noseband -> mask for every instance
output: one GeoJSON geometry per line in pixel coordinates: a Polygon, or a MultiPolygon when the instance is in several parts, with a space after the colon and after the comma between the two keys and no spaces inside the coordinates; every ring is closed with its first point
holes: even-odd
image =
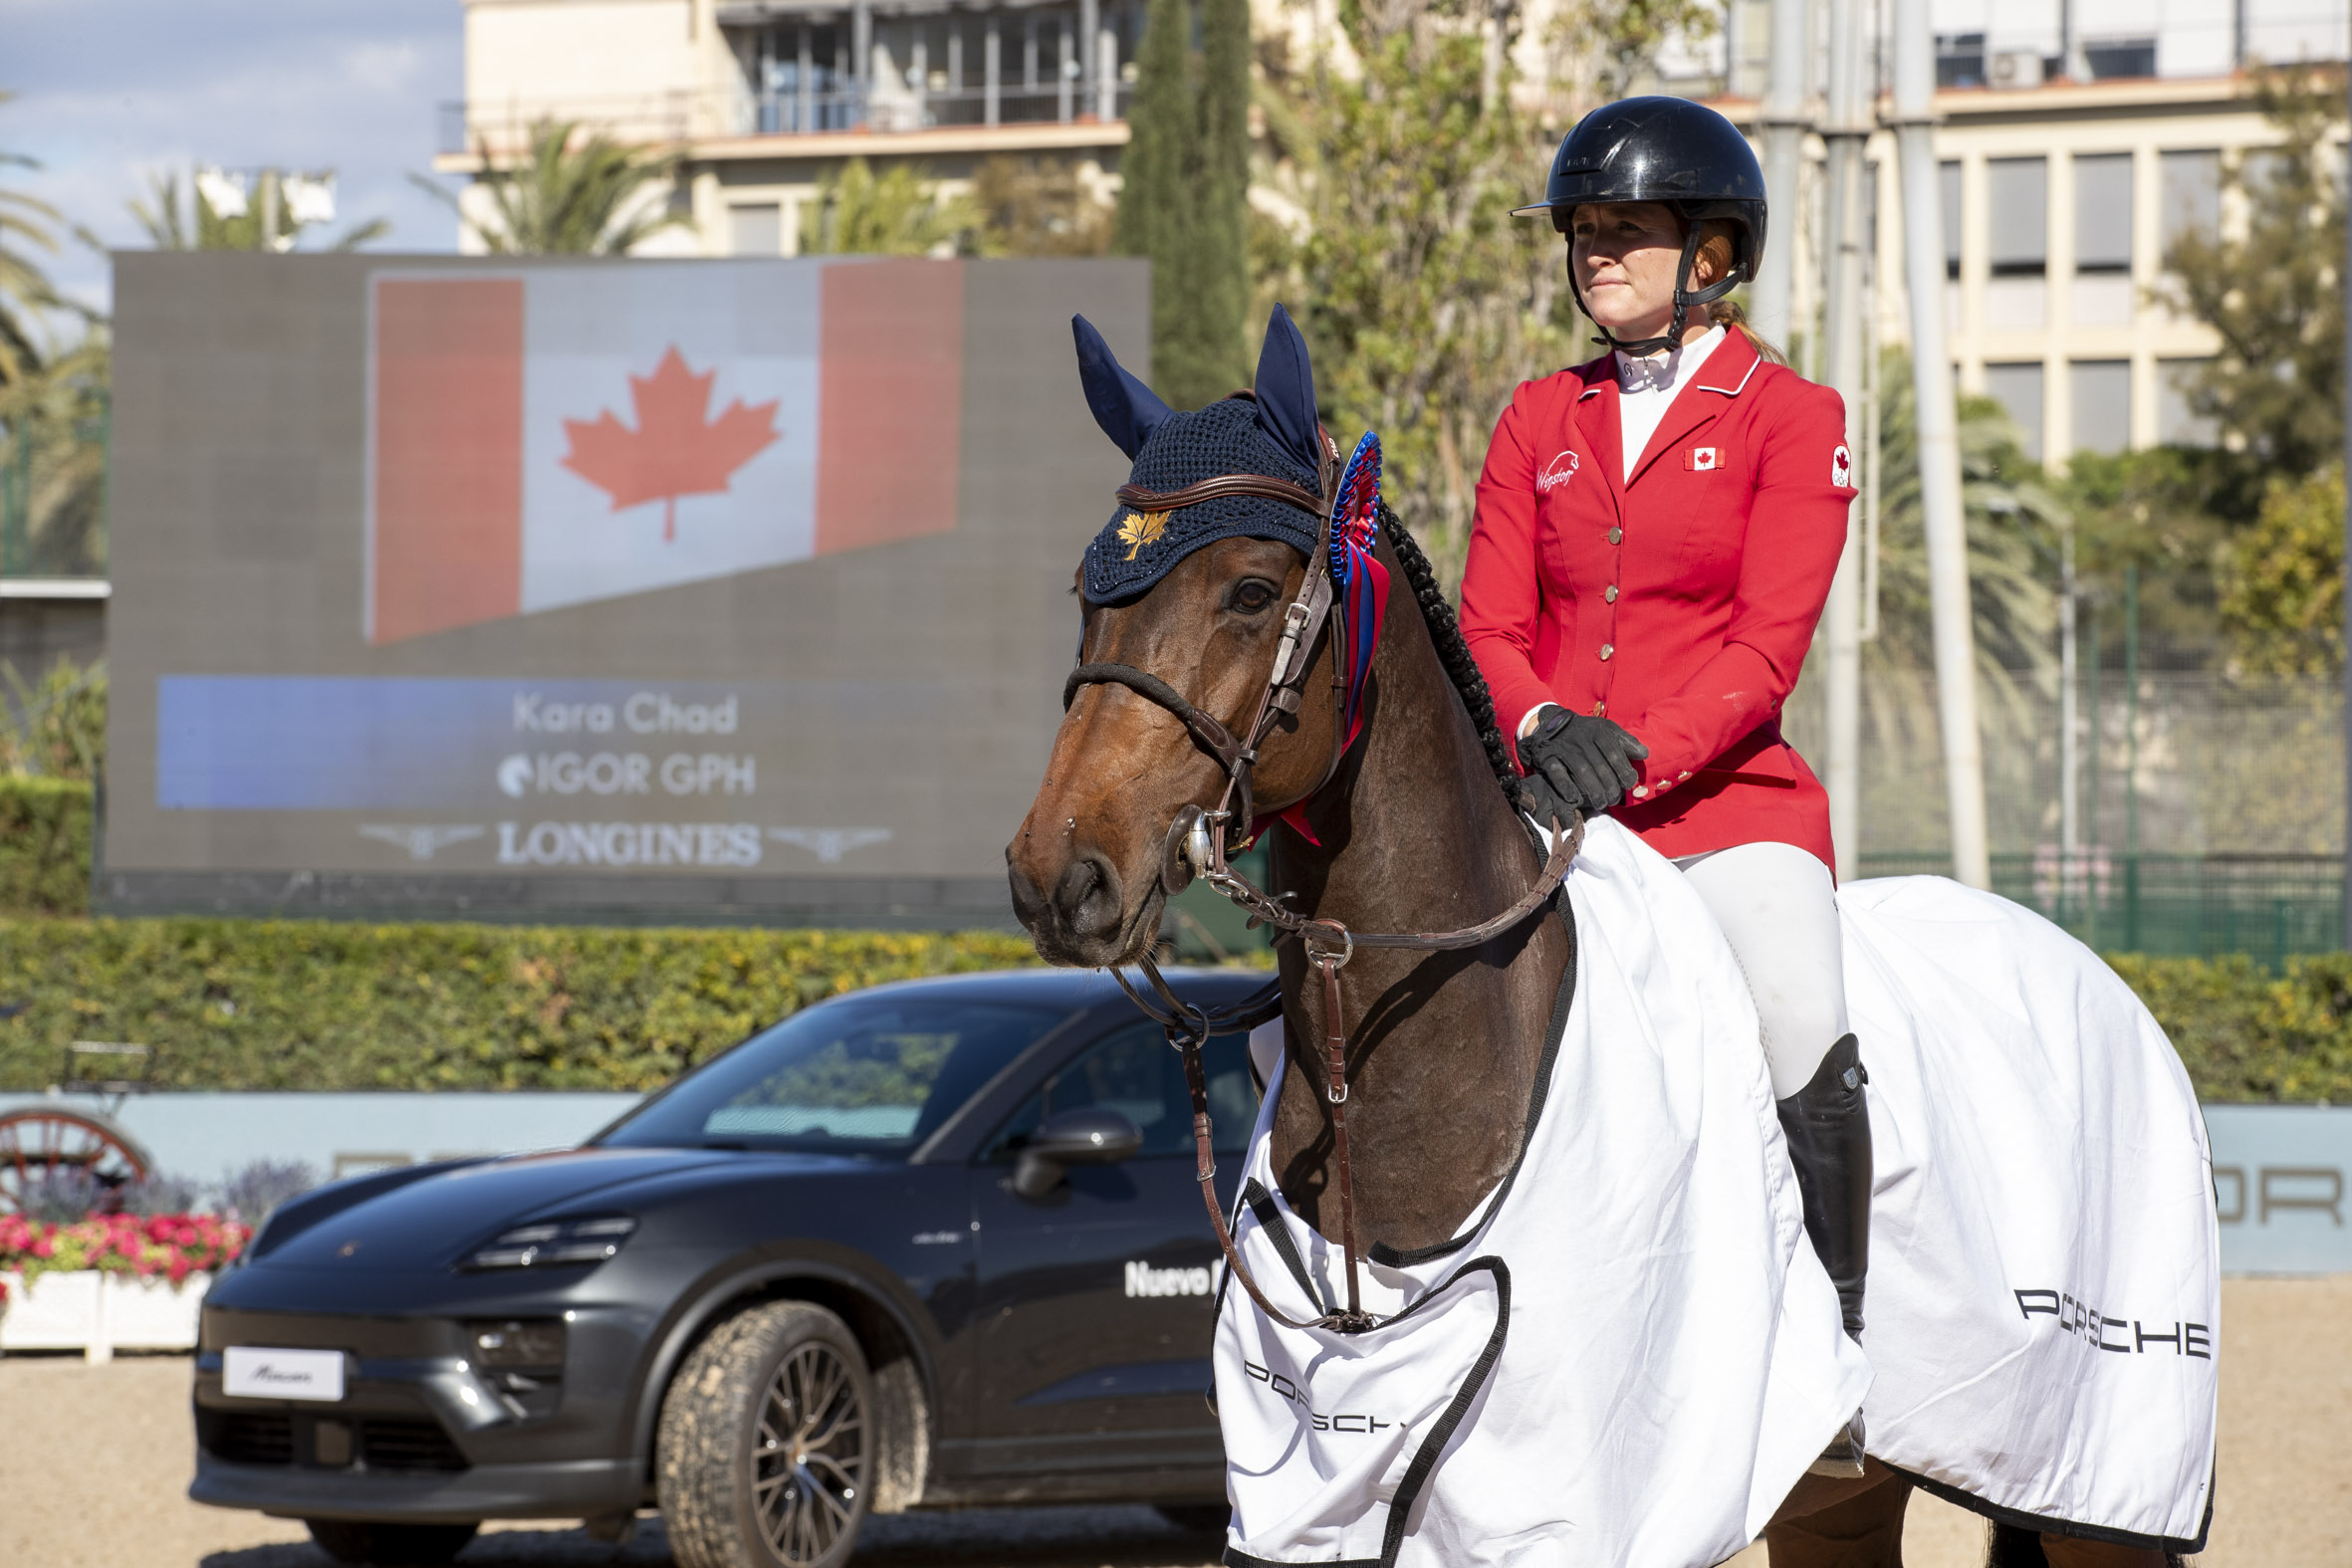
{"type": "MultiPolygon", "coordinates": [[[[1204,812],[1189,803],[1177,812],[1164,841],[1160,884],[1172,896],[1198,875],[1279,939],[1296,938],[1321,976],[1325,1004],[1327,1082],[1347,1288],[1347,1308],[1300,1323],[1273,1307],[1238,1254],[1214,1189],[1215,1162],[1201,1047],[1213,1033],[1253,1028],[1282,1014],[1280,979],[1228,1008],[1205,1009],[1180,1001],[1147,953],[1139,962],[1153,995],[1141,992],[1115,967],[1109,972],[1138,1008],[1161,1024],[1183,1058],[1193,1105],[1197,1175],[1228,1268],[1263,1312],[1287,1326],[1360,1333],[1376,1321],[1361,1310],[1346,1111],[1349,1096],[1340,973],[1357,946],[1439,951],[1477,947],[1512,929],[1547,903],[1563,881],[1583,836],[1581,817],[1565,828],[1555,819],[1547,860],[1535,885],[1512,906],[1480,925],[1442,933],[1352,933],[1339,921],[1301,916],[1231,868],[1226,839],[1236,822],[1248,833],[1256,822],[1252,777],[1260,746],[1284,716],[1296,714],[1315,644],[1346,615],[1337,602],[1328,544],[1341,476],[1338,448],[1320,428],[1320,493],[1269,475],[1219,475],[1177,491],[1160,492],[1129,484],[1116,491],[1120,502],[1139,511],[1169,511],[1215,499],[1248,495],[1307,509],[1316,519],[1316,539],[1297,597],[1286,608],[1283,637],[1245,739],[1150,672],[1115,662],[1079,663],[1064,681],[1064,711],[1087,684],[1118,684],[1171,713],[1227,777],[1217,808],[1204,812]]],[[[1300,798],[1311,799],[1334,778],[1347,747],[1346,725],[1334,721],[1331,757],[1319,782],[1300,798]]],[[[1343,696],[1346,675],[1334,635],[1333,682],[1343,696]]]]}

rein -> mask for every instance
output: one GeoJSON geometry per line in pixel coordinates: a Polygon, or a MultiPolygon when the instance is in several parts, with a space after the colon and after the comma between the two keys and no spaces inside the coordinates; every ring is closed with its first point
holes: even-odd
{"type": "MultiPolygon", "coordinates": [[[[1317,517],[1317,540],[1297,596],[1286,609],[1283,637],[1255,714],[1242,736],[1191,703],[1159,676],[1116,662],[1081,663],[1065,679],[1064,711],[1087,684],[1118,684],[1171,713],[1227,776],[1219,805],[1208,812],[1187,804],[1173,818],[1163,849],[1162,888],[1173,895],[1197,875],[1258,923],[1298,941],[1321,976],[1325,1012],[1326,1080],[1346,1275],[1346,1309],[1299,1322],[1274,1308],[1238,1252],[1212,1183],[1216,1170],[1201,1048],[1213,1033],[1254,1027],[1281,1014],[1280,979],[1228,1008],[1206,1010],[1179,1000],[1148,955],[1138,962],[1153,994],[1147,997],[1115,967],[1111,975],[1138,1008],[1163,1025],[1170,1044],[1182,1054],[1193,1107],[1198,1181],[1229,1270],[1263,1312],[1288,1327],[1359,1332],[1376,1325],[1361,1306],[1346,1108],[1349,1098],[1340,972],[1358,947],[1440,952],[1478,947],[1514,928],[1549,902],[1563,881],[1583,840],[1581,815],[1564,831],[1555,818],[1549,853],[1536,883],[1510,907],[1478,925],[1437,933],[1354,933],[1339,921],[1301,916],[1234,870],[1227,856],[1227,831],[1238,820],[1246,832],[1255,820],[1252,776],[1259,748],[1283,716],[1296,713],[1315,644],[1345,612],[1337,607],[1329,544],[1340,477],[1337,448],[1323,432],[1321,493],[1267,475],[1225,474],[1170,493],[1127,484],[1116,492],[1121,503],[1143,510],[1171,510],[1218,497],[1254,495],[1309,510],[1317,517]]],[[[1348,743],[1344,725],[1334,723],[1332,756],[1322,778],[1302,798],[1317,795],[1336,774],[1348,743]]],[[[1346,681],[1334,634],[1334,682],[1346,681]]]]}

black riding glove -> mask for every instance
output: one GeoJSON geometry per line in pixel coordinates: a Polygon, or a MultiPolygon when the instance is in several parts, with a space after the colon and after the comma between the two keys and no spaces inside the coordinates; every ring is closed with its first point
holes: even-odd
{"type": "Polygon", "coordinates": [[[1587,815],[1614,807],[1641,779],[1634,762],[1648,757],[1648,748],[1612,720],[1576,714],[1555,706],[1544,709],[1532,733],[1519,742],[1519,754],[1539,802],[1534,814],[1541,820],[1547,792],[1562,806],[1587,815]]]}

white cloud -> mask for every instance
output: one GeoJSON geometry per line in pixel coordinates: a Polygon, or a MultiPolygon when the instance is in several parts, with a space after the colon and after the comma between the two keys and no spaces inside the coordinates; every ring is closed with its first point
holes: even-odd
{"type": "MultiPolygon", "coordinates": [[[[462,97],[463,0],[0,0],[0,89],[17,95],[0,107],[0,148],[38,159],[41,169],[9,172],[9,184],[48,201],[110,246],[129,248],[145,243],[126,203],[145,196],[150,177],[206,163],[336,169],[340,219],[327,233],[379,216],[392,221],[392,233],[374,248],[408,252],[454,250],[455,218],[407,180],[409,172],[427,170],[436,147],[441,104],[462,97]]],[[[52,268],[72,296],[104,310],[111,294],[106,260],[78,247],[52,268]]]]}

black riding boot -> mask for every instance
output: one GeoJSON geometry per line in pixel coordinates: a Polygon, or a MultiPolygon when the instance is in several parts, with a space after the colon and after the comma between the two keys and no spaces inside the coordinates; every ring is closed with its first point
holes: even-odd
{"type": "MultiPolygon", "coordinates": [[[[1846,1332],[1859,1342],[1862,1330],[1872,1177],[1872,1144],[1864,1086],[1868,1077],[1860,1062],[1856,1037],[1848,1032],[1829,1049],[1810,1081],[1796,1094],[1775,1103],[1800,1190],[1805,1229],[1837,1294],[1846,1332]]],[[[1863,1430],[1860,1412],[1811,1467],[1811,1473],[1851,1477],[1862,1473],[1863,1430]]]]}

